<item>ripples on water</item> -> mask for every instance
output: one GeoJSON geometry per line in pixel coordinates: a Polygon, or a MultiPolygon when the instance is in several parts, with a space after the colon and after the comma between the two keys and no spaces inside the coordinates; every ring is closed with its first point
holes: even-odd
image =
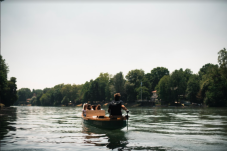
{"type": "Polygon", "coordinates": [[[2,111],[10,116],[1,116],[1,126],[0,130],[1,150],[106,150],[110,149],[117,150],[198,150],[227,150],[227,108],[130,108],[130,116],[128,130],[125,128],[121,130],[105,130],[86,125],[83,124],[81,118],[81,107],[23,107],[21,106],[12,108],[8,111],[2,111]]]}

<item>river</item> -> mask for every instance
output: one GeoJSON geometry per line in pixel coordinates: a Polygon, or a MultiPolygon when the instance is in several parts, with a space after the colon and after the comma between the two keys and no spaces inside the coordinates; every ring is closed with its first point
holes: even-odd
{"type": "Polygon", "coordinates": [[[223,151],[227,149],[227,108],[193,108],[169,107],[163,108],[159,107],[146,108],[144,107],[130,108],[128,127],[120,130],[105,130],[83,124],[81,118],[81,107],[52,107],[18,106],[11,109],[8,117],[4,116],[1,117],[0,137],[1,141],[1,150],[25,151],[33,150],[37,151],[48,150],[84,150],[89,151],[100,150],[147,150],[152,150],[163,151],[167,150],[176,151],[194,150],[209,151],[223,151]]]}

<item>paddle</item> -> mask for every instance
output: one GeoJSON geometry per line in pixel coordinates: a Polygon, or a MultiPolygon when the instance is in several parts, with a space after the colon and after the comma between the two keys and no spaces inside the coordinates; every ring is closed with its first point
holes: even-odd
{"type": "Polygon", "coordinates": [[[129,110],[127,110],[126,113],[127,113],[126,118],[127,116],[127,131],[128,129],[128,116],[129,110]]]}

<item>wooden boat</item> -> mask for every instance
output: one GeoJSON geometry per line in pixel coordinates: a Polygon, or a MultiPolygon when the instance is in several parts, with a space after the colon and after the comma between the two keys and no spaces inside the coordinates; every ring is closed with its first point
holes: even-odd
{"type": "Polygon", "coordinates": [[[125,116],[111,117],[112,118],[105,116],[105,110],[86,110],[86,116],[87,117],[83,116],[83,112],[82,115],[82,119],[85,124],[88,124],[99,128],[112,130],[117,129],[121,129],[125,127],[126,127],[126,122],[127,118],[125,116]]]}

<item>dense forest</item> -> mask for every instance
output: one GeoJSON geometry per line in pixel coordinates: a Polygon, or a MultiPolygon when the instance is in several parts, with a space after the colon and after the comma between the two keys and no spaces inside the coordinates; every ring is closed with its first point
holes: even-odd
{"type": "Polygon", "coordinates": [[[9,68],[6,63],[4,59],[3,59],[1,55],[0,56],[0,103],[6,105],[4,106],[9,106],[13,105],[16,100],[18,99],[17,92],[16,78],[15,77],[11,77],[10,80],[7,80],[7,76],[9,69],[9,68]]]}
{"type": "MultiPolygon", "coordinates": [[[[22,88],[17,91],[17,96],[15,95],[16,89],[16,78],[12,78],[8,81],[4,80],[5,86],[3,89],[1,83],[1,94],[5,94],[2,100],[7,100],[11,101],[10,106],[18,96],[18,98],[14,105],[24,104],[27,100],[31,105],[52,106],[58,106],[63,105],[67,106],[69,103],[76,104],[90,101],[91,103],[95,103],[96,101],[103,102],[108,102],[113,100],[113,94],[117,92],[121,92],[121,97],[124,102],[133,103],[137,100],[141,100],[141,88],[142,92],[143,100],[150,100],[152,95],[152,91],[157,90],[158,97],[161,101],[161,105],[171,105],[184,100],[190,101],[192,103],[202,104],[213,107],[218,106],[227,106],[227,81],[227,52],[225,48],[218,52],[218,64],[213,64],[209,63],[202,66],[197,74],[195,74],[189,69],[182,69],[176,70],[171,73],[170,74],[168,69],[164,67],[159,67],[152,69],[150,73],[146,73],[141,69],[130,70],[125,77],[121,71],[115,75],[111,75],[107,73],[102,73],[94,80],[92,79],[81,85],[59,84],[51,88],[46,88],[42,90],[38,89],[31,90],[28,88],[22,88]],[[8,98],[7,97],[10,93],[15,94],[8,98]]],[[[8,69],[6,65],[5,66],[6,73],[8,69]]],[[[1,79],[2,77],[2,72],[1,73],[1,79]]]]}

